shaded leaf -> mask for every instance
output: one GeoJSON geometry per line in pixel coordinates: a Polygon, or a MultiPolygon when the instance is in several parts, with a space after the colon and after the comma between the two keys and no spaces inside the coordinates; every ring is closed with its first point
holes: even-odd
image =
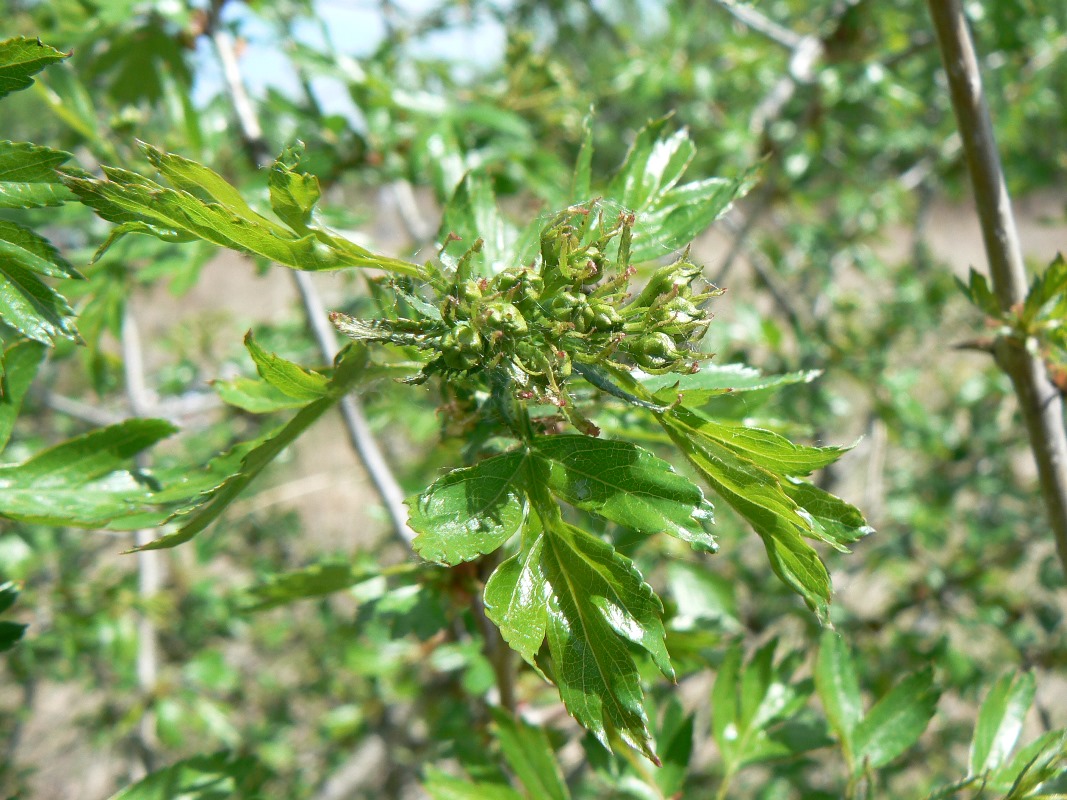
{"type": "Polygon", "coordinates": [[[431,767],[426,769],[426,775],[422,787],[432,800],[523,800],[523,796],[505,784],[479,782],[475,783],[465,779],[451,776],[436,768],[431,767]]]}
{"type": "Polygon", "coordinates": [[[957,279],[960,288],[972,303],[987,316],[999,320],[1003,314],[999,302],[989,286],[987,279],[984,275],[971,268],[969,272],[969,280],[966,285],[957,279]]]}
{"type": "Polygon", "coordinates": [[[109,800],[203,800],[253,800],[256,790],[266,777],[266,770],[253,757],[234,757],[225,752],[209,756],[198,756],[180,761],[151,773],[143,779],[113,795],[109,800]]]}
{"type": "MultiPolygon", "coordinates": [[[[11,649],[20,640],[29,625],[7,621],[0,621],[0,653],[11,649]]],[[[0,613],[4,613],[14,605],[19,595],[19,588],[13,582],[5,582],[0,585],[0,613]]]]}
{"type": "Polygon", "coordinates": [[[687,478],[675,472],[671,465],[638,446],[626,442],[606,440],[580,435],[557,435],[536,438],[534,448],[549,461],[548,484],[553,493],[570,504],[645,534],[666,533],[690,543],[699,551],[712,552],[718,549],[714,539],[705,527],[713,518],[712,508],[699,488],[687,478]]]}
{"type": "Polygon", "coordinates": [[[7,348],[0,358],[0,453],[2,453],[8,442],[24,398],[45,356],[46,348],[40,343],[29,340],[21,340],[7,348]]]}
{"type": "Polygon", "coordinates": [[[348,562],[327,562],[312,565],[303,569],[272,575],[263,582],[248,588],[247,594],[251,602],[244,607],[244,611],[262,611],[304,599],[320,597],[348,588],[371,578],[379,573],[378,569],[371,567],[359,568],[348,562]]]}
{"type": "Polygon", "coordinates": [[[78,278],[82,277],[48,240],[28,228],[7,220],[0,219],[0,263],[6,265],[15,264],[27,270],[41,275],[64,278],[78,278]]]}
{"type": "Polygon", "coordinates": [[[489,177],[480,173],[468,173],[458,184],[443,213],[438,239],[445,247],[440,259],[449,267],[456,268],[464,255],[480,240],[480,248],[471,254],[469,267],[471,274],[488,276],[526,261],[536,241],[538,227],[535,223],[521,230],[505,218],[498,208],[489,177]],[[449,236],[458,237],[459,241],[451,244],[447,243],[449,236]]]}
{"type": "Polygon", "coordinates": [[[496,736],[508,765],[525,789],[528,797],[549,800],[569,800],[570,794],[565,783],[553,750],[543,729],[514,718],[503,709],[493,708],[492,713],[496,726],[496,736]]]}
{"type": "Polygon", "coordinates": [[[917,742],[935,713],[940,691],[934,687],[932,670],[926,668],[903,679],[875,704],[864,718],[856,726],[853,733],[854,755],[854,769],[860,769],[864,763],[876,769],[886,765],[902,754],[917,742]]]}
{"type": "Polygon", "coordinates": [[[408,500],[410,525],[418,534],[412,545],[423,558],[439,563],[454,565],[493,551],[520,530],[526,517],[526,506],[522,486],[522,475],[527,457],[523,451],[513,451],[481,461],[474,466],[451,471],[419,495],[408,500]]]}
{"type": "MultiPolygon", "coordinates": [[[[1026,325],[1046,315],[1055,308],[1062,309],[1065,301],[1064,295],[1067,290],[1067,263],[1062,254],[1058,254],[1046,270],[1034,280],[1023,303],[1022,320],[1026,325]]],[[[1062,316],[1062,312],[1056,316],[1062,316]]]]}

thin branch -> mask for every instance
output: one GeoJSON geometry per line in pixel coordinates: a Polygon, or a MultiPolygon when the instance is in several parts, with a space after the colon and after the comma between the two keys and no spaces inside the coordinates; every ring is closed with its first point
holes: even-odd
{"type": "MultiPolygon", "coordinates": [[[[138,595],[141,605],[137,625],[137,644],[136,667],[138,685],[145,707],[138,724],[137,745],[145,771],[150,772],[154,769],[158,744],[155,734],[155,716],[151,709],[151,700],[156,690],[158,679],[158,632],[148,610],[149,603],[159,593],[163,580],[163,568],[159,551],[138,551],[136,555],[138,572],[138,595]]],[[[146,382],[140,335],[132,309],[127,304],[122,326],[121,340],[127,401],[131,415],[135,417],[150,417],[155,402],[146,382]]],[[[142,529],[134,532],[134,540],[137,547],[146,544],[154,538],[153,531],[142,529]]],[[[136,459],[139,467],[147,466],[142,454],[136,459]]]]}
{"type": "MultiPolygon", "coordinates": [[[[987,103],[983,91],[977,57],[960,0],[927,0],[939,44],[975,196],[994,292],[1002,309],[1008,313],[1025,299],[1027,288],[1025,267],[987,103]]],[[[1038,471],[1040,487],[1061,562],[1067,572],[1067,444],[1061,395],[1049,378],[1041,360],[1027,351],[1026,343],[1011,335],[998,337],[994,347],[997,364],[1011,377],[1025,423],[1038,471]]]]}
{"type": "MultiPolygon", "coordinates": [[[[403,505],[404,493],[384,457],[375,439],[358,400],[351,394],[340,399],[339,405],[351,445],[357,453],[375,486],[389,516],[395,534],[409,545],[416,535],[408,526],[406,509],[403,505]]],[[[270,160],[270,155],[256,111],[248,95],[239,66],[232,36],[219,26],[210,34],[217,52],[245,146],[255,163],[265,163],[270,160]]],[[[326,310],[309,275],[299,270],[292,270],[291,275],[302,301],[306,316],[324,359],[332,362],[339,349],[336,334],[328,322],[326,310]]]]}
{"type": "Polygon", "coordinates": [[[732,0],[716,0],[717,4],[745,25],[755,31],[762,34],[776,43],[789,50],[795,50],[799,45],[804,37],[772,20],[756,9],[744,4],[740,4],[732,0]]]}

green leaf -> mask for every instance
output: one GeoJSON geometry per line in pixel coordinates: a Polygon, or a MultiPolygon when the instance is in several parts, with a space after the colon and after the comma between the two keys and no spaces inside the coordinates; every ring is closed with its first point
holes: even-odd
{"type": "Polygon", "coordinates": [[[329,379],[322,375],[305,369],[296,364],[264,350],[255,342],[252,332],[248,331],[244,338],[244,344],[250,353],[260,375],[265,381],[290,398],[307,403],[324,397],[328,392],[329,379]]]}
{"type": "Polygon", "coordinates": [[[864,715],[854,662],[844,639],[834,631],[827,629],[822,632],[814,676],[816,689],[831,727],[842,743],[847,757],[851,760],[853,733],[864,715]]]}
{"type": "Polygon", "coordinates": [[[243,377],[239,377],[232,380],[217,380],[212,382],[212,386],[223,402],[254,414],[264,414],[287,409],[299,408],[305,405],[306,401],[293,399],[266,381],[243,377]]]}
{"type": "Polygon", "coordinates": [[[426,771],[426,777],[423,783],[423,788],[432,800],[523,800],[523,796],[508,786],[502,784],[482,782],[475,783],[465,779],[451,776],[434,767],[428,767],[426,771]]]}
{"type": "Polygon", "coordinates": [[[694,714],[686,714],[676,696],[672,695],[667,701],[662,716],[662,721],[656,733],[656,749],[664,764],[655,774],[656,783],[664,797],[679,797],[685,784],[694,744],[694,714]]]}
{"type": "Polygon", "coordinates": [[[795,683],[790,680],[800,654],[789,656],[776,665],[773,660],[778,641],[772,640],[755,652],[747,664],[741,667],[741,652],[739,646],[730,650],[719,669],[712,693],[712,729],[727,772],[733,772],[746,765],[793,755],[811,747],[817,740],[810,737],[796,737],[795,743],[787,737],[773,735],[802,708],[811,692],[810,682],[795,683]]]}
{"type": "Polygon", "coordinates": [[[438,238],[445,247],[441,256],[443,262],[454,269],[458,266],[462,256],[481,239],[480,249],[472,253],[469,268],[472,274],[487,276],[526,261],[536,240],[536,223],[521,231],[506,219],[498,208],[489,177],[479,173],[468,173],[459,183],[444,210],[438,238]],[[459,242],[448,244],[448,237],[458,237],[459,242]]]}
{"type": "Polygon", "coordinates": [[[1049,314],[1050,308],[1061,307],[1065,300],[1064,295],[1067,290],[1067,263],[1062,254],[1058,254],[1044,272],[1033,281],[1023,305],[1022,318],[1024,325],[1028,325],[1036,320],[1049,314]]]}
{"type": "MultiPolygon", "coordinates": [[[[29,625],[7,621],[0,621],[0,652],[5,652],[13,647],[20,640],[29,625]]],[[[4,582],[0,587],[0,613],[4,613],[12,607],[18,598],[19,590],[13,582],[4,582]]]]}
{"type": "Polygon", "coordinates": [[[1017,741],[1022,729],[1023,720],[1033,700],[1036,688],[1034,676],[1029,672],[1003,675],[992,687],[981,706],[970,749],[969,762],[970,775],[978,775],[998,768],[1006,761],[1017,741]]]}
{"type": "Polygon", "coordinates": [[[545,531],[542,569],[551,588],[548,606],[548,643],[561,696],[570,713],[608,747],[608,726],[616,730],[624,741],[657,763],[642,701],[642,692],[637,668],[623,640],[629,640],[646,649],[664,676],[675,679],[665,647],[659,600],[630,561],[617,553],[609,544],[559,520],[545,531]]]}
{"type": "Polygon", "coordinates": [[[610,183],[607,197],[636,214],[637,222],[631,246],[631,258],[635,263],[655,259],[670,251],[686,245],[728,209],[732,202],[746,192],[751,182],[749,174],[734,181],[714,178],[678,185],[697,150],[687,131],[682,129],[668,136],[662,134],[670,118],[665,117],[649,123],[639,132],[622,165],[610,183]]]}
{"type": "Polygon", "coordinates": [[[348,562],[325,562],[294,571],[272,575],[265,581],[249,588],[247,594],[251,602],[242,609],[248,612],[261,611],[292,603],[299,600],[324,596],[350,587],[376,576],[380,571],[374,567],[359,568],[348,562]]]}
{"type": "Polygon", "coordinates": [[[1020,800],[1031,797],[1059,797],[1055,795],[1046,795],[1032,792],[1045,782],[1055,777],[1062,778],[1067,774],[1067,730],[1060,729],[1048,732],[1019,750],[1009,762],[994,772],[990,779],[989,783],[999,789],[1006,790],[1004,800],[1020,800]]]}
{"type": "Polygon", "coordinates": [[[8,258],[0,258],[0,320],[14,328],[28,338],[50,346],[55,338],[65,338],[75,341],[80,341],[74,322],[72,310],[65,299],[43,282],[31,271],[17,262],[8,258]]]}
{"type": "Polygon", "coordinates": [[[801,371],[777,375],[765,376],[760,371],[742,364],[725,365],[703,365],[698,372],[687,374],[641,375],[639,379],[642,385],[659,400],[666,403],[674,403],[680,393],[683,397],[684,405],[699,406],[716,397],[734,393],[765,390],[798,383],[809,383],[822,373],[818,370],[801,371]]]}
{"type": "Polygon", "coordinates": [[[232,468],[232,461],[239,457],[240,465],[219,483],[215,483],[200,499],[200,504],[190,509],[183,509],[172,515],[169,521],[182,523],[180,529],[135,549],[146,550],[169,548],[188,541],[215,521],[240,494],[278,455],[333,406],[336,401],[357,379],[362,367],[364,351],[346,347],[338,357],[336,369],[327,386],[327,395],[305,406],[283,427],[258,439],[251,446],[234,451],[220,462],[232,468]]]}
{"type": "Polygon", "coordinates": [[[867,525],[862,513],[853,506],[809,482],[787,476],[781,483],[784,492],[810,517],[812,537],[824,542],[841,552],[850,552],[848,545],[852,544],[873,532],[873,528],[867,525]]]}
{"type": "Polygon", "coordinates": [[[503,709],[493,708],[492,715],[496,725],[496,736],[508,765],[525,789],[528,797],[548,800],[569,800],[570,794],[565,783],[553,750],[543,729],[514,718],[503,709]]]}
{"type": "Polygon", "coordinates": [[[751,524],[764,543],[772,568],[785,583],[798,592],[821,618],[825,618],[831,591],[829,575],[814,549],[801,538],[815,535],[813,519],[782,489],[786,476],[774,473],[757,462],[743,456],[745,448],[731,449],[726,442],[708,433],[716,429],[706,426],[704,418],[685,408],[679,408],[658,417],[673,440],[718,494],[751,524]]]}
{"type": "Polygon", "coordinates": [[[224,800],[252,800],[259,795],[255,792],[266,777],[266,770],[253,757],[234,757],[225,752],[209,756],[198,756],[180,761],[151,773],[143,779],[113,795],[109,800],[224,800]]]}
{"type": "Polygon", "coordinates": [[[85,527],[100,527],[117,518],[140,512],[158,502],[152,498],[151,490],[124,469],[135,455],[177,431],[172,424],[164,420],[132,419],[67,441],[39,453],[22,463],[0,466],[0,517],[45,524],[61,524],[85,527]]]}
{"type": "Polygon", "coordinates": [[[7,220],[0,219],[0,262],[6,266],[14,263],[27,270],[41,275],[64,278],[83,278],[48,240],[26,227],[7,220]]]}
{"type": "Polygon", "coordinates": [[[17,37],[0,42],[0,99],[13,92],[27,88],[33,84],[32,77],[50,64],[61,61],[70,56],[36,40],[23,37],[17,37]]]}
{"type": "Polygon", "coordinates": [[[836,461],[848,450],[838,447],[815,447],[796,445],[784,437],[771,431],[732,423],[719,423],[707,418],[689,414],[685,420],[703,440],[714,441],[728,448],[742,458],[780,476],[805,476],[836,461]]]}
{"type": "Polygon", "coordinates": [[[582,140],[572,177],[568,201],[569,204],[578,204],[591,199],[591,168],[593,149],[592,126],[592,119],[591,114],[585,117],[582,124],[582,140]]]}
{"type": "Polygon", "coordinates": [[[935,712],[940,691],[934,687],[932,670],[927,668],[903,679],[875,704],[862,721],[855,727],[853,735],[854,753],[854,768],[858,770],[865,764],[875,769],[885,766],[914,745],[925,730],[935,712]]]}
{"type": "Polygon", "coordinates": [[[8,442],[24,398],[45,356],[46,348],[39,343],[29,340],[21,340],[7,348],[0,356],[0,453],[4,450],[8,442]]]}
{"type": "Polygon", "coordinates": [[[525,661],[539,671],[535,658],[546,637],[548,618],[547,606],[551,589],[548,584],[542,567],[544,539],[537,519],[531,519],[523,533],[521,551],[504,561],[490,576],[484,589],[484,601],[488,617],[499,627],[502,636],[509,646],[521,655],[525,661]]]}
{"type": "MultiPolygon", "coordinates": [[[[101,218],[120,224],[96,254],[96,259],[119,237],[132,232],[149,234],[167,241],[185,241],[196,238],[243,253],[261,256],[286,267],[310,271],[339,269],[346,267],[373,267],[411,276],[420,276],[421,268],[407,262],[374,255],[353,243],[322,230],[292,232],[252,212],[244,201],[237,201],[210,176],[197,186],[217,202],[208,202],[188,190],[168,188],[133,172],[115,167],[104,167],[105,180],[64,173],[64,181],[83,203],[94,209],[101,218]]],[[[188,175],[211,173],[203,168],[195,171],[186,160],[164,162],[160,156],[159,166],[164,175],[181,186],[192,179],[188,175]],[[160,164],[171,164],[165,171],[160,164]],[[177,170],[182,177],[172,177],[177,170]]]]}
{"type": "Polygon", "coordinates": [[[984,275],[971,268],[969,274],[969,284],[963,284],[957,277],[957,282],[964,293],[972,303],[987,316],[996,319],[1002,318],[1003,314],[999,302],[993,293],[984,275]]]}
{"type": "Polygon", "coordinates": [[[214,522],[253,480],[287,447],[334,405],[334,398],[327,397],[307,405],[288,423],[278,430],[258,440],[256,445],[243,456],[239,469],[211,491],[194,509],[184,509],[172,515],[168,521],[180,524],[180,529],[139,547],[134,550],[150,550],[170,548],[190,540],[214,522]]]}
{"type": "Polygon", "coordinates": [[[425,559],[438,563],[454,565],[494,551],[521,529],[527,514],[522,485],[522,476],[527,458],[524,451],[513,451],[478,462],[475,466],[451,471],[419,495],[406,501],[410,509],[409,524],[418,534],[413,543],[414,549],[425,559]]]}
{"type": "Polygon", "coordinates": [[[56,169],[71,158],[71,154],[24,142],[0,141],[0,208],[31,208],[61,205],[64,201],[74,199],[74,195],[62,183],[56,169]]]}
{"type": "Polygon", "coordinates": [[[306,229],[311,219],[312,212],[321,195],[318,180],[315,176],[295,171],[303,151],[303,144],[298,141],[296,145],[285,149],[271,167],[269,177],[269,185],[271,205],[278,217],[295,230],[306,229]]]}
{"type": "Polygon", "coordinates": [[[660,601],[631,562],[601,540],[562,521],[554,501],[547,497],[538,499],[537,512],[542,528],[532,524],[527,530],[520,554],[503,563],[487,582],[485,597],[486,611],[510,645],[532,663],[546,633],[556,682],[567,710],[605,746],[609,748],[609,731],[616,731],[625,742],[657,762],[642,702],[640,679],[627,640],[647,650],[664,676],[675,677],[665,648],[660,601]]]}
{"type": "Polygon", "coordinates": [[[713,520],[713,511],[699,487],[674,471],[671,465],[638,446],[626,442],[605,440],[581,435],[539,436],[534,443],[535,450],[549,462],[548,477],[550,490],[565,502],[645,534],[666,533],[688,542],[699,551],[714,552],[718,546],[704,527],[713,520]]]}

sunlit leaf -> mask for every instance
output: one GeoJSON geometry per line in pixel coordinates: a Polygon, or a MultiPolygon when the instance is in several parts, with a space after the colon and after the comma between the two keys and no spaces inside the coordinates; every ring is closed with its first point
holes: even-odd
{"type": "Polygon", "coordinates": [[[969,759],[970,774],[979,775],[989,770],[996,770],[1006,761],[1017,741],[1022,729],[1023,720],[1032,703],[1036,689],[1035,679],[1031,672],[1004,675],[993,685],[982,704],[971,743],[969,759]]]}
{"type": "Polygon", "coordinates": [[[9,439],[24,398],[46,354],[46,348],[39,343],[29,340],[21,340],[4,350],[0,359],[0,428],[0,453],[2,453],[9,439]]]}
{"type": "Polygon", "coordinates": [[[257,344],[250,330],[244,336],[244,344],[250,353],[260,375],[265,381],[287,396],[297,401],[309,402],[322,398],[328,393],[329,379],[318,373],[307,370],[292,362],[266,351],[257,344]]]}
{"type": "Polygon", "coordinates": [[[701,551],[713,551],[718,547],[705,526],[712,522],[712,508],[699,488],[688,479],[674,471],[671,465],[638,446],[626,442],[605,440],[582,435],[556,435],[537,438],[535,450],[549,461],[548,481],[553,493],[568,503],[645,534],[667,533],[688,542],[701,551]]]}
{"type": "Polygon", "coordinates": [[[526,506],[522,486],[526,455],[519,450],[483,460],[472,467],[451,471],[419,495],[407,501],[410,509],[409,524],[418,534],[412,546],[422,557],[435,562],[453,565],[493,551],[519,531],[526,517],[526,506]]]}
{"type": "Polygon", "coordinates": [[[61,205],[64,201],[74,199],[74,195],[64,186],[56,169],[71,158],[72,154],[24,142],[0,141],[0,208],[31,208],[61,205]]]}
{"type": "Polygon", "coordinates": [[[70,56],[36,40],[23,37],[17,37],[0,42],[0,99],[13,92],[27,88],[32,85],[34,76],[50,64],[61,61],[70,56]]]}

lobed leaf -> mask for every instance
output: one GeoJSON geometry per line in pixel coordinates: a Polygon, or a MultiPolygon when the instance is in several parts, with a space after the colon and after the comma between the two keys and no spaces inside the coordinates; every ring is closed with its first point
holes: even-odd
{"type": "Polygon", "coordinates": [[[0,42],[0,99],[13,92],[27,88],[33,84],[33,76],[49,65],[63,60],[69,57],[70,53],[63,53],[36,40],[23,37],[16,37],[0,42]]]}
{"type": "Polygon", "coordinates": [[[159,503],[152,495],[152,488],[139,481],[125,469],[132,457],[175,432],[173,425],[165,420],[132,419],[67,441],[39,453],[22,463],[0,466],[0,517],[32,522],[89,527],[103,526],[118,518],[141,512],[159,503]]]}
{"type": "Polygon", "coordinates": [[[266,381],[243,377],[239,377],[231,380],[217,380],[212,382],[212,386],[223,402],[254,414],[263,414],[281,410],[299,408],[306,404],[306,401],[295,399],[284,393],[266,381]]]}
{"type": "Polygon", "coordinates": [[[610,731],[615,731],[628,744],[657,762],[642,702],[643,697],[637,668],[626,642],[632,642],[647,651],[663,674],[673,679],[674,675],[665,646],[661,603],[629,559],[618,554],[609,544],[562,521],[554,504],[537,506],[539,522],[525,533],[522,552],[502,564],[487,582],[485,597],[486,610],[508,643],[531,664],[546,637],[554,668],[554,678],[569,713],[608,748],[610,731]]]}
{"type": "Polygon", "coordinates": [[[65,201],[74,199],[73,193],[64,186],[56,169],[71,158],[72,154],[24,142],[0,141],[0,208],[34,208],[60,205],[65,201]]]}
{"type": "Polygon", "coordinates": [[[282,221],[295,230],[307,229],[310,222],[313,210],[321,195],[318,180],[315,176],[295,171],[303,151],[303,144],[299,142],[294,146],[286,148],[271,167],[268,182],[272,209],[282,221]]]}
{"type": "MultiPolygon", "coordinates": [[[[1067,263],[1062,254],[1058,254],[1042,274],[1035,278],[1024,301],[1021,316],[1025,326],[1044,316],[1057,307],[1062,309],[1067,291],[1067,263]]],[[[1062,311],[1056,316],[1062,316],[1062,311]]]]}
{"type": "Polygon", "coordinates": [[[675,472],[671,465],[638,446],[626,442],[605,440],[581,435],[539,436],[534,443],[535,451],[548,461],[548,484],[553,494],[568,503],[644,534],[667,533],[689,543],[699,551],[714,552],[718,547],[705,526],[713,520],[713,510],[700,489],[685,477],[675,472]]]}
{"type": "Polygon", "coordinates": [[[524,451],[514,451],[486,459],[471,467],[451,471],[419,495],[406,501],[410,509],[409,524],[418,534],[413,543],[414,549],[426,560],[454,566],[495,550],[521,529],[527,513],[521,478],[528,457],[524,451]]]}
{"type": "Polygon", "coordinates": [[[681,393],[685,404],[691,407],[701,405],[716,397],[733,393],[765,390],[793,384],[810,382],[822,373],[818,370],[801,371],[777,375],[765,376],[760,371],[742,364],[724,365],[703,365],[698,372],[686,374],[640,375],[639,380],[643,386],[662,402],[673,403],[681,393]]]}
{"type": "Polygon", "coordinates": [[[984,275],[971,268],[969,272],[968,284],[965,284],[957,278],[957,282],[961,289],[971,302],[988,317],[999,320],[1003,315],[999,302],[993,293],[984,275]]]}
{"type": "Polygon", "coordinates": [[[64,182],[83,203],[91,207],[103,218],[119,225],[96,254],[96,259],[118,238],[128,233],[146,233],[169,242],[199,239],[246,254],[260,256],[287,267],[310,271],[339,269],[346,267],[374,267],[414,276],[421,274],[420,268],[408,262],[377,256],[347,240],[320,229],[291,231],[255,213],[214,172],[179,157],[164,158],[162,154],[147,147],[146,151],[165,177],[179,187],[186,186],[197,191],[168,188],[134,172],[114,167],[104,167],[105,180],[65,173],[64,182]]]}
{"type": "Polygon", "coordinates": [[[782,484],[786,477],[764,468],[759,462],[746,458],[708,432],[714,429],[704,427],[705,419],[686,409],[680,408],[658,417],[671,438],[720,496],[751,524],[764,543],[772,568],[785,583],[798,592],[821,618],[825,618],[831,591],[829,575],[814,549],[802,539],[814,535],[812,518],[784,491],[782,484]]]}

